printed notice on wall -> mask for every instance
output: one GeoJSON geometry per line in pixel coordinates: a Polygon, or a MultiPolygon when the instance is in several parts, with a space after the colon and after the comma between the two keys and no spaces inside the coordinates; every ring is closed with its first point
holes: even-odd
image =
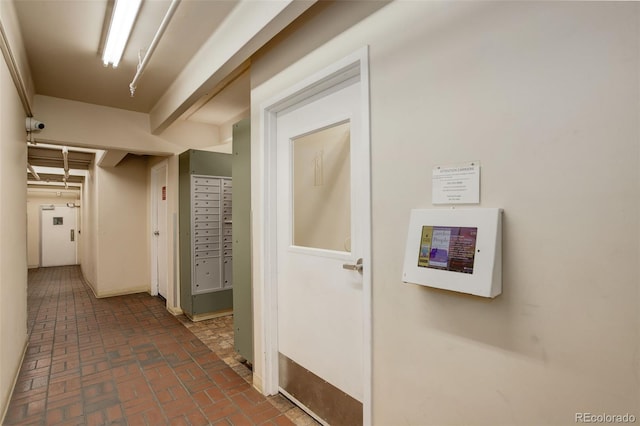
{"type": "Polygon", "coordinates": [[[434,167],[432,175],[432,204],[480,204],[480,166],[479,162],[472,162],[470,163],[453,166],[438,166],[434,167]]]}

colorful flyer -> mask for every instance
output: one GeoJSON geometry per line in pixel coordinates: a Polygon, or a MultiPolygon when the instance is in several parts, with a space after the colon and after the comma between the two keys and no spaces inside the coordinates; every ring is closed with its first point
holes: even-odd
{"type": "Polygon", "coordinates": [[[474,262],[476,248],[477,228],[467,227],[423,226],[422,229],[421,242],[418,260],[418,266],[455,272],[473,274],[474,262]]]}
{"type": "Polygon", "coordinates": [[[418,259],[418,267],[429,267],[429,259],[431,250],[431,246],[432,232],[433,227],[429,226],[423,226],[421,240],[420,251],[418,259]]]}

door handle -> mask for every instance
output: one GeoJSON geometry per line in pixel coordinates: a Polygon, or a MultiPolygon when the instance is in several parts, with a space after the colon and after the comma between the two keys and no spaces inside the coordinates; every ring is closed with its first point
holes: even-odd
{"type": "Polygon", "coordinates": [[[73,242],[75,241],[75,234],[74,229],[71,229],[70,232],[70,241],[73,242]]]}
{"type": "Polygon", "coordinates": [[[154,231],[153,235],[158,236],[160,235],[159,231],[154,231]]]}
{"type": "Polygon", "coordinates": [[[363,271],[363,259],[359,258],[356,262],[355,264],[343,264],[343,269],[356,271],[361,272],[363,271]]]}

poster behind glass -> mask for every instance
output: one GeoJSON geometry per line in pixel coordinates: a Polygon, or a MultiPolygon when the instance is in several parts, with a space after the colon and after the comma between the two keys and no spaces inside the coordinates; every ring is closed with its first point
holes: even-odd
{"type": "Polygon", "coordinates": [[[422,230],[420,248],[418,258],[418,266],[422,267],[469,274],[473,273],[476,246],[477,228],[473,227],[422,226],[422,230]]]}

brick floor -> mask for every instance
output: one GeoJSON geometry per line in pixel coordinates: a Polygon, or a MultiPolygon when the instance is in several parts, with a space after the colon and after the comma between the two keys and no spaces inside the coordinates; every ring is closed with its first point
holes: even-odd
{"type": "Polygon", "coordinates": [[[29,270],[28,315],[29,344],[5,420],[6,425],[276,425],[311,424],[310,420],[299,415],[299,410],[282,397],[265,398],[249,385],[250,375],[241,376],[177,319],[166,311],[162,300],[144,293],[100,299],[96,299],[83,281],[78,266],[29,270]]]}

